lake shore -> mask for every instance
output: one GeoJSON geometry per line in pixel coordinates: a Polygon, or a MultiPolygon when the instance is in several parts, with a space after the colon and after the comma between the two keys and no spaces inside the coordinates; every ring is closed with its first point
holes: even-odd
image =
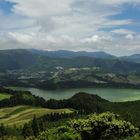
{"type": "Polygon", "coordinates": [[[47,100],[50,99],[59,99],[57,100],[63,99],[67,99],[71,97],[77,93],[80,92],[86,92],[91,94],[95,94],[98,95],[103,98],[113,102],[120,102],[131,101],[140,100],[140,90],[138,89],[119,88],[76,88],[72,89],[54,90],[48,90],[36,88],[24,87],[10,87],[11,89],[16,90],[20,90],[29,91],[34,95],[42,97],[47,100]]]}

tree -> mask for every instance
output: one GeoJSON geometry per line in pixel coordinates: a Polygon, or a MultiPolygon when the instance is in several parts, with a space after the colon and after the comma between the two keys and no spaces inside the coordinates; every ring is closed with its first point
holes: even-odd
{"type": "Polygon", "coordinates": [[[27,124],[25,124],[22,130],[22,135],[23,133],[24,138],[26,138],[30,136],[33,136],[34,135],[33,132],[31,125],[27,124]]]}
{"type": "Polygon", "coordinates": [[[40,131],[39,126],[38,120],[37,119],[35,115],[34,116],[32,123],[32,128],[34,136],[37,137],[38,136],[40,131]]]}
{"type": "Polygon", "coordinates": [[[7,132],[5,127],[2,123],[0,126],[0,137],[8,135],[7,134],[7,132]]]}
{"type": "Polygon", "coordinates": [[[97,114],[93,114],[84,119],[72,120],[70,121],[66,124],[55,128],[49,129],[46,131],[40,134],[40,135],[38,138],[38,140],[56,140],[54,139],[61,140],[118,140],[130,137],[132,137],[138,134],[139,133],[139,129],[134,127],[131,123],[125,121],[120,119],[119,115],[113,114],[115,113],[105,112],[107,113],[97,114]]]}
{"type": "Polygon", "coordinates": [[[71,128],[66,125],[64,126],[62,126],[55,128],[50,129],[40,134],[40,135],[37,140],[81,140],[81,139],[80,135],[71,128]]]}
{"type": "Polygon", "coordinates": [[[130,122],[126,122],[126,121],[120,119],[118,115],[115,115],[114,113],[106,112],[108,113],[96,114],[91,115],[86,119],[81,119],[73,121],[70,123],[75,130],[81,135],[82,139],[83,140],[118,140],[133,136],[134,136],[139,133],[139,129],[134,127],[130,122]]]}

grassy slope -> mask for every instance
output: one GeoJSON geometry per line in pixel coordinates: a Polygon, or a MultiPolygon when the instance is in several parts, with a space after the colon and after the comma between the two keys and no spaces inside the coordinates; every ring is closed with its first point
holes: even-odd
{"type": "Polygon", "coordinates": [[[4,99],[8,99],[12,96],[10,94],[2,93],[0,93],[0,101],[4,99]]]}
{"type": "Polygon", "coordinates": [[[52,113],[57,112],[57,113],[62,112],[70,113],[73,111],[69,109],[51,109],[41,108],[37,108],[30,106],[15,106],[17,107],[12,107],[4,108],[0,109],[0,124],[3,123],[6,125],[11,126],[15,124],[18,125],[23,125],[25,123],[30,121],[33,117],[35,114],[38,117],[42,116],[48,113],[52,113]]]}
{"type": "Polygon", "coordinates": [[[135,137],[133,138],[129,138],[125,140],[140,140],[140,137],[135,137]]]}

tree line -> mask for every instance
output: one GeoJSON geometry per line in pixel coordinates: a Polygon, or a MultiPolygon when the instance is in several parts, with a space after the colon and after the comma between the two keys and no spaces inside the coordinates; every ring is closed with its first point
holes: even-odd
{"type": "Polygon", "coordinates": [[[39,118],[37,118],[34,114],[33,120],[31,122],[27,123],[23,126],[22,133],[22,134],[24,137],[25,138],[32,136],[37,137],[40,133],[44,131],[48,128],[49,128],[49,126],[50,122],[54,122],[59,121],[66,119],[70,119],[78,117],[79,114],[78,111],[74,111],[73,113],[53,113],[47,114],[39,118]]]}

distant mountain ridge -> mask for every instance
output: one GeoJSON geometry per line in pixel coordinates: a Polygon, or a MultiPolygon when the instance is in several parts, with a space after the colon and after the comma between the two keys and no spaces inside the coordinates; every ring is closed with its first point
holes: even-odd
{"type": "Polygon", "coordinates": [[[134,55],[126,56],[121,57],[121,60],[123,60],[131,62],[140,63],[140,54],[132,54],[134,55]]]}
{"type": "Polygon", "coordinates": [[[0,53],[0,71],[12,70],[29,69],[34,71],[39,70],[44,70],[53,69],[56,67],[72,68],[73,67],[79,68],[88,67],[97,67],[109,72],[126,73],[132,73],[136,72],[139,73],[140,71],[140,65],[139,63],[135,63],[132,61],[128,61],[123,58],[119,58],[111,55],[104,52],[82,52],[62,51],[44,51],[29,49],[30,50],[22,49],[16,49],[14,50],[1,50],[0,53]]]}
{"type": "Polygon", "coordinates": [[[48,51],[33,49],[29,49],[28,52],[29,50],[32,54],[36,54],[38,55],[50,57],[57,58],[71,58],[84,56],[89,57],[95,58],[106,59],[117,59],[130,62],[139,63],[140,63],[140,54],[135,54],[128,56],[124,56],[118,57],[114,55],[107,53],[103,51],[92,52],[82,51],[77,51],[77,52],[65,50],[52,51],[48,51]]]}
{"type": "Polygon", "coordinates": [[[33,49],[29,49],[29,51],[33,54],[37,54],[42,56],[53,57],[58,58],[56,57],[63,58],[70,58],[82,56],[97,58],[109,59],[113,59],[117,57],[115,56],[114,56],[105,52],[101,51],[97,52],[93,52],[79,51],[77,52],[64,50],[52,51],[46,51],[33,49]]]}
{"type": "Polygon", "coordinates": [[[0,50],[0,70],[5,70],[10,69],[10,70],[26,68],[30,66],[31,64],[35,63],[35,62],[37,59],[38,58],[27,50],[23,49],[16,49],[14,50],[0,50]]]}
{"type": "Polygon", "coordinates": [[[140,63],[140,54],[135,54],[128,56],[124,56],[118,57],[114,55],[107,53],[103,51],[92,52],[80,51],[77,52],[65,50],[51,51],[47,51],[34,49],[30,49],[27,51],[29,51],[33,54],[35,54],[48,57],[59,58],[67,58],[82,57],[82,56],[94,58],[105,59],[118,59],[124,61],[138,63],[140,63]]]}

